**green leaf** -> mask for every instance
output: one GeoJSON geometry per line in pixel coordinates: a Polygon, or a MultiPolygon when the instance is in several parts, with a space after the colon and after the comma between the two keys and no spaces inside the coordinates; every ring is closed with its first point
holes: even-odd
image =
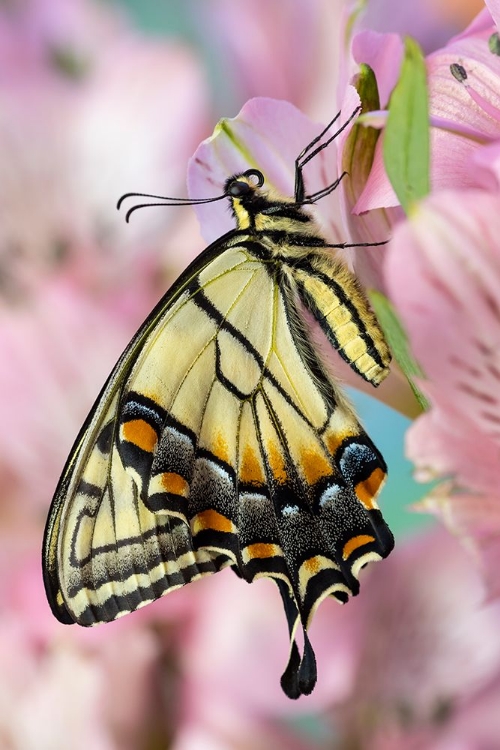
{"type": "Polygon", "coordinates": [[[425,60],[418,44],[409,37],[405,41],[405,53],[399,80],[392,93],[389,105],[389,112],[384,134],[383,153],[385,169],[394,190],[406,214],[410,212],[413,204],[429,193],[429,168],[430,156],[428,99],[425,60]]]}
{"type": "Polygon", "coordinates": [[[345,171],[349,176],[343,183],[347,227],[352,241],[382,241],[390,235],[391,224],[385,209],[381,208],[357,214],[351,213],[364,189],[370,174],[375,156],[377,143],[381,133],[380,129],[372,127],[365,122],[365,115],[380,110],[379,92],[374,71],[366,64],[360,64],[359,71],[352,82],[359,95],[362,109],[359,117],[354,123],[344,143],[342,150],[341,171],[345,171]]]}
{"type": "MultiPolygon", "coordinates": [[[[366,184],[373,162],[376,144],[381,131],[361,125],[356,122],[353,126],[347,138],[342,151],[342,169],[348,172],[350,180],[346,181],[344,189],[348,193],[351,205],[355,203],[366,184]]],[[[363,113],[380,109],[380,103],[377,82],[373,71],[367,64],[361,64],[359,72],[353,82],[359,94],[363,113]]]]}
{"type": "Polygon", "coordinates": [[[488,42],[489,51],[493,54],[499,56],[500,54],[500,40],[498,32],[495,32],[489,37],[488,42]]]}
{"type": "Polygon", "coordinates": [[[397,363],[408,380],[416,398],[423,411],[428,410],[429,405],[425,397],[414,383],[414,377],[423,377],[423,373],[420,367],[411,354],[406,334],[390,301],[380,291],[370,290],[369,295],[370,301],[397,363]]]}

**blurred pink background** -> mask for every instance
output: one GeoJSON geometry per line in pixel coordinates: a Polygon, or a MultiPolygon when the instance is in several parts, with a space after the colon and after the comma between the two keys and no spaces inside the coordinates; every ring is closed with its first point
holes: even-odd
{"type": "MultiPolygon", "coordinates": [[[[77,432],[111,368],[139,324],[182,269],[204,246],[193,211],[187,208],[139,211],[129,226],[114,208],[119,195],[130,190],[185,196],[187,161],[221,116],[234,116],[248,97],[265,95],[289,100],[320,122],[330,118],[336,106],[336,87],[343,53],[338,30],[351,4],[342,0],[255,0],[250,3],[216,0],[167,3],[84,0],[4,0],[0,5],[0,373],[2,427],[0,435],[0,750],[194,750],[422,748],[493,750],[500,747],[500,651],[498,606],[481,608],[482,585],[461,547],[448,535],[436,529],[400,539],[397,550],[381,569],[369,572],[362,596],[342,611],[333,601],[324,604],[311,630],[319,662],[319,686],[312,696],[293,704],[280,693],[279,677],[288,647],[280,599],[269,580],[247,586],[228,571],[196,583],[123,620],[91,631],[58,624],[48,609],[41,580],[40,549],[45,518],[57,480],[77,432]]],[[[379,30],[414,34],[428,53],[466,25],[483,3],[371,0],[364,25],[379,30]]],[[[419,495],[405,467],[393,492],[399,503],[393,514],[407,517],[405,506],[419,495]]],[[[395,416],[383,415],[400,440],[404,428],[395,416]]],[[[379,408],[365,403],[367,421],[380,419],[379,408]]],[[[394,518],[396,528],[414,524],[394,518]]]]}

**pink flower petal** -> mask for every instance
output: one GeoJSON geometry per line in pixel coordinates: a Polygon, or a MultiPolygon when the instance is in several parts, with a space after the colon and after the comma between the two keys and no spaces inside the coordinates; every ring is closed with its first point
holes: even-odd
{"type": "MultiPolygon", "coordinates": [[[[360,216],[354,214],[353,207],[366,181],[370,165],[369,140],[364,139],[367,134],[363,125],[354,132],[354,139],[350,135],[352,128],[347,129],[339,136],[338,147],[338,171],[348,173],[340,185],[339,193],[344,223],[351,243],[383,242],[390,237],[390,225],[385,211],[373,211],[360,216]]],[[[385,291],[382,271],[386,247],[362,247],[343,250],[342,256],[365,288],[385,291]]],[[[343,112],[353,111],[360,103],[359,95],[353,86],[347,86],[342,107],[343,112]]]]}
{"type": "Polygon", "coordinates": [[[358,200],[353,208],[353,213],[358,214],[380,208],[391,208],[400,206],[399,201],[392,187],[385,171],[382,151],[383,133],[377,142],[371,171],[366,183],[365,187],[358,200]]]}
{"type": "Polygon", "coordinates": [[[478,184],[488,190],[495,191],[500,188],[500,141],[483,146],[475,151],[472,157],[472,165],[478,184]]]}
{"type": "MultiPolygon", "coordinates": [[[[466,553],[451,536],[438,529],[398,546],[383,569],[369,570],[365,593],[345,610],[345,619],[351,619],[359,646],[356,675],[350,700],[332,708],[332,721],[341,739],[338,747],[358,747],[381,750],[411,748],[418,750],[456,746],[462,735],[473,743],[478,727],[469,727],[461,713],[469,707],[473,708],[489,695],[490,686],[498,700],[498,688],[494,685],[500,673],[500,643],[497,636],[500,619],[500,605],[482,606],[482,587],[479,577],[466,553]],[[467,664],[467,680],[463,679],[463,664],[467,664]]],[[[494,736],[498,712],[491,708],[489,737],[494,736]]]]}
{"type": "Polygon", "coordinates": [[[478,12],[482,4],[480,0],[421,0],[417,3],[402,3],[397,0],[379,0],[367,4],[365,13],[361,16],[360,25],[364,28],[374,29],[379,32],[396,32],[402,37],[409,34],[418,42],[425,52],[429,52],[443,45],[449,37],[470,20],[475,12],[478,12]]]}
{"type": "Polygon", "coordinates": [[[352,42],[352,51],[354,58],[358,64],[365,63],[371,67],[375,74],[379,91],[380,103],[381,107],[386,107],[391,93],[398,79],[404,52],[404,46],[401,37],[396,34],[383,34],[369,30],[357,33],[352,42]]]}
{"type": "Polygon", "coordinates": [[[479,430],[472,420],[468,419],[457,406],[455,399],[448,396],[442,386],[426,381],[418,384],[432,404],[430,412],[420,416],[407,432],[406,439],[406,453],[416,466],[416,479],[425,482],[453,475],[460,485],[473,487],[479,491],[488,492],[500,482],[500,468],[498,460],[498,447],[485,433],[479,430]]]}
{"type": "Polygon", "coordinates": [[[497,28],[500,28],[500,4],[499,0],[485,0],[485,4],[487,7],[497,28]]]}
{"type": "MultiPolygon", "coordinates": [[[[453,469],[459,478],[470,486],[484,489],[485,469],[500,444],[500,358],[498,346],[500,339],[500,260],[495,246],[500,227],[497,195],[476,190],[440,192],[425,200],[410,219],[396,228],[386,266],[389,291],[407,329],[414,354],[431,382],[429,394],[442,414],[438,424],[448,423],[440,442],[445,443],[447,433],[457,429],[456,440],[467,439],[471,454],[485,459],[476,468],[459,460],[466,447],[459,452],[453,469]]],[[[424,425],[430,425],[429,417],[425,417],[411,443],[413,455],[432,457],[424,425]]],[[[434,454],[434,462],[438,472],[453,459],[453,451],[451,447],[445,458],[438,450],[434,454]]]]}
{"type": "Polygon", "coordinates": [[[500,584],[498,573],[500,562],[500,504],[496,495],[472,495],[466,492],[453,492],[442,490],[439,487],[423,501],[422,508],[439,516],[451,532],[460,538],[465,545],[474,555],[479,563],[486,586],[489,599],[500,598],[500,584]]]}
{"type": "MultiPolygon", "coordinates": [[[[222,195],[226,178],[252,167],[262,170],[267,183],[285,195],[292,196],[294,190],[295,160],[301,152],[322,130],[322,126],[314,123],[288,102],[263,98],[249,100],[235,118],[224,121],[223,126],[217,126],[212,136],[202,143],[191,160],[188,173],[189,193],[191,197],[201,198],[222,195]]],[[[196,210],[202,227],[202,234],[209,243],[234,227],[234,221],[229,215],[226,201],[220,203],[198,206],[196,210]]],[[[307,189],[312,192],[335,181],[336,145],[332,143],[330,147],[323,151],[303,169],[307,189]]],[[[333,194],[321,200],[318,205],[317,215],[320,220],[324,217],[324,228],[333,242],[345,241],[342,230],[338,198],[333,194]]]]}
{"type": "MultiPolygon", "coordinates": [[[[251,3],[235,3],[230,0],[218,0],[200,5],[197,9],[198,23],[208,48],[212,46],[215,58],[224,62],[224,87],[230,90],[232,102],[239,106],[249,98],[263,96],[287,100],[316,118],[328,120],[334,116],[337,106],[334,95],[339,66],[342,61],[338,52],[343,40],[345,3],[332,3],[328,0],[310,0],[306,5],[300,0],[290,0],[286,3],[270,3],[266,0],[255,0],[251,3]]],[[[227,99],[229,95],[218,93],[227,99]]]]}
{"type": "MultiPolygon", "coordinates": [[[[475,170],[471,168],[471,161],[482,145],[500,137],[500,58],[489,51],[487,39],[496,30],[487,11],[477,23],[473,23],[467,31],[427,58],[430,115],[432,124],[441,126],[431,128],[431,180],[433,191],[451,187],[473,187],[479,184],[475,170]],[[466,70],[467,78],[462,82],[455,79],[450,70],[452,64],[459,64],[466,70]]],[[[376,208],[397,206],[398,202],[385,173],[382,155],[382,136],[378,142],[371,174],[354,210],[358,213],[376,208]]]]}
{"type": "Polygon", "coordinates": [[[497,0],[493,0],[493,2],[489,2],[489,0],[485,0],[485,4],[487,7],[482,9],[472,21],[467,26],[464,30],[452,38],[452,42],[461,40],[468,37],[483,33],[491,33],[490,29],[493,21],[491,9],[487,6],[498,6],[497,0]]]}
{"type": "Polygon", "coordinates": [[[85,417],[109,371],[140,320],[152,303],[147,272],[136,275],[134,287],[134,304],[130,305],[130,289],[119,290],[105,303],[86,294],[69,280],[61,278],[39,286],[24,306],[0,310],[0,338],[3,354],[0,366],[0,383],[4,393],[10,394],[3,407],[3,428],[0,434],[0,467],[7,466],[24,488],[23,496],[26,507],[47,507],[65,458],[85,417]]]}

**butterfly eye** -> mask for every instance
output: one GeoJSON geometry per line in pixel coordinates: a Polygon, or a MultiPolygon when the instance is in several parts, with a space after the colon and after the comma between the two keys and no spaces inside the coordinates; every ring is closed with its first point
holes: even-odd
{"type": "Polygon", "coordinates": [[[230,180],[226,188],[226,195],[233,197],[242,197],[251,194],[256,188],[260,188],[264,183],[264,176],[259,170],[251,169],[244,172],[241,177],[247,178],[248,182],[237,178],[230,180]]]}
{"type": "Polygon", "coordinates": [[[247,195],[252,192],[253,188],[246,182],[239,180],[235,180],[230,183],[227,190],[227,194],[232,197],[241,197],[247,195]]]}

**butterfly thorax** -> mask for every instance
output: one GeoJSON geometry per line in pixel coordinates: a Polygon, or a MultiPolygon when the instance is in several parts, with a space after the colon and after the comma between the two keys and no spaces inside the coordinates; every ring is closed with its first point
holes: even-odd
{"type": "Polygon", "coordinates": [[[252,181],[252,177],[246,173],[231,178],[226,184],[226,190],[236,222],[238,230],[248,232],[248,235],[271,247],[296,246],[325,246],[325,241],[321,236],[317,225],[313,218],[302,205],[297,203],[293,198],[285,198],[271,189],[264,189],[252,181]]]}

